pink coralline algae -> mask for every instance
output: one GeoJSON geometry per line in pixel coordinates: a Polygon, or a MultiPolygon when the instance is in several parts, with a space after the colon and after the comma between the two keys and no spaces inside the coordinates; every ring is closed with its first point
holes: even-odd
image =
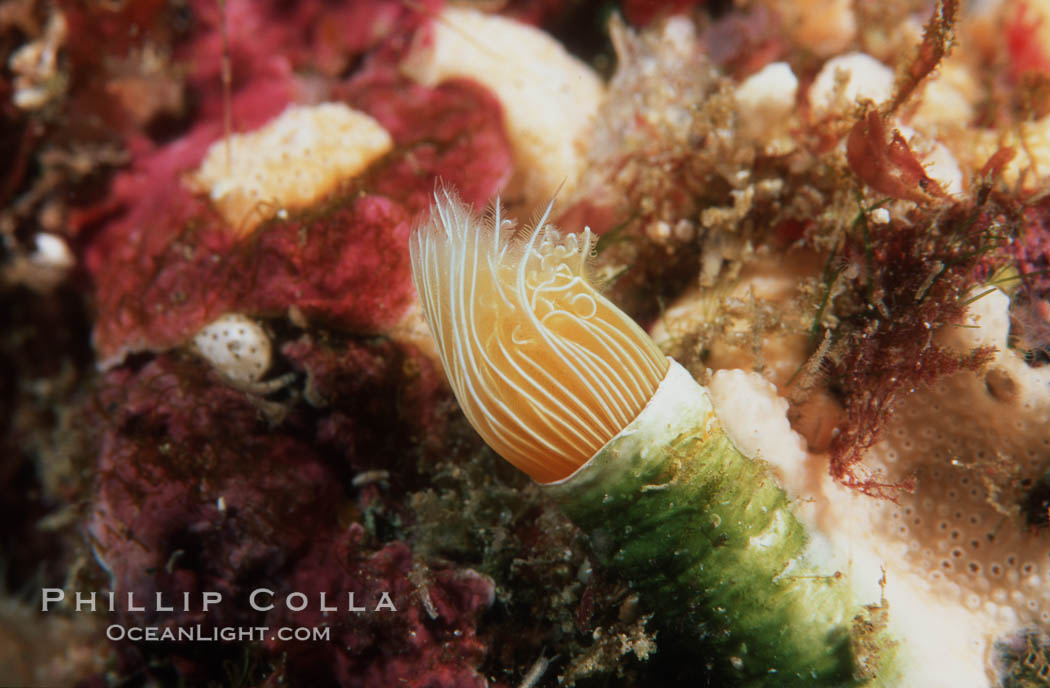
{"type": "MultiPolygon", "coordinates": [[[[145,612],[117,605],[120,624],[165,628],[298,627],[329,630],[327,640],[306,642],[259,636],[250,643],[137,643],[126,639],[116,642],[122,675],[158,672],[157,680],[207,681],[247,661],[247,684],[479,688],[489,683],[478,670],[488,651],[475,626],[494,599],[494,583],[471,569],[418,556],[407,538],[411,511],[377,484],[354,476],[404,469],[405,480],[414,480],[412,458],[436,441],[451,405],[436,363],[409,342],[387,337],[414,303],[407,249],[408,233],[441,179],[479,207],[495,195],[511,175],[511,157],[495,96],[465,80],[420,87],[398,74],[397,62],[415,32],[431,20],[440,2],[295,3],[229,1],[226,5],[231,74],[230,117],[234,133],[255,131],[294,105],[338,103],[370,116],[391,136],[392,148],[315,204],[267,216],[248,231],[233,225],[191,179],[210,147],[224,137],[223,48],[219,4],[191,2],[187,29],[150,35],[170,45],[170,71],[185,92],[186,109],[158,135],[148,107],[134,117],[120,111],[136,88],[123,82],[111,103],[86,102],[120,135],[131,158],[101,199],[76,211],[71,221],[95,290],[94,346],[104,377],[97,407],[103,429],[88,528],[93,549],[119,601],[132,593],[145,612]],[[180,352],[201,328],[227,312],[264,320],[282,360],[272,365],[275,375],[295,383],[267,401],[247,393],[200,362],[180,352]],[[273,609],[254,609],[249,596],[256,589],[272,590],[273,609]],[[285,601],[294,591],[308,595],[308,607],[296,612],[285,601]],[[201,610],[203,592],[221,593],[223,603],[201,610]],[[397,612],[375,608],[385,593],[397,612]],[[157,611],[157,594],[177,610],[157,611]],[[347,611],[349,594],[365,611],[347,611]],[[321,610],[320,593],[338,612],[321,610]],[[183,593],[196,602],[183,610],[183,593]]],[[[91,54],[91,35],[108,36],[132,23],[153,27],[168,17],[160,6],[134,14],[71,10],[71,24],[99,30],[77,35],[73,56],[91,54]]],[[[119,45],[111,53],[120,56],[143,47],[119,45]]]]}
{"type": "Polygon", "coordinates": [[[1018,242],[1011,247],[1020,272],[1024,277],[1024,285],[1034,297],[1050,300],[1050,203],[1045,199],[1025,211],[1025,230],[1018,242]]]}
{"type": "Polygon", "coordinates": [[[1024,232],[1010,247],[1020,278],[1018,294],[1011,308],[1012,323],[1011,334],[1011,344],[1021,351],[1030,364],[1043,366],[1050,358],[1050,204],[1044,199],[1024,210],[1024,232]]]}
{"type": "MultiPolygon", "coordinates": [[[[382,543],[359,522],[340,523],[362,509],[379,508],[377,491],[361,488],[357,501],[349,497],[322,441],[312,443],[309,419],[290,417],[278,431],[269,429],[243,394],[223,386],[201,365],[160,356],[135,373],[125,367],[109,373],[101,401],[105,426],[97,492],[88,526],[99,561],[109,570],[121,624],[178,629],[200,624],[207,630],[225,626],[330,628],[329,640],[305,642],[270,637],[254,638],[271,658],[283,657],[279,674],[293,685],[336,685],[378,688],[391,685],[469,687],[488,685],[476,670],[486,649],[474,630],[479,616],[495,599],[492,581],[468,569],[432,568],[419,578],[411,575],[418,565],[409,544],[398,539],[382,543]],[[200,608],[203,592],[221,593],[223,601],[205,612],[200,608]],[[298,612],[286,598],[300,592],[310,601],[298,612]],[[128,592],[145,611],[128,610],[128,592]],[[325,593],[325,606],[337,606],[338,613],[323,611],[320,594],[325,593]],[[174,612],[158,611],[158,605],[174,606],[174,612]],[[186,610],[183,593],[193,601],[186,610]]],[[[126,671],[139,669],[155,650],[171,660],[183,679],[210,676],[242,645],[205,643],[145,645],[117,643],[126,671]]]]}
{"type": "Polygon", "coordinates": [[[1027,72],[1050,73],[1050,56],[1046,45],[1039,40],[1044,34],[1040,32],[1046,19],[1030,8],[1028,2],[1017,2],[1005,26],[1005,40],[1010,63],[1010,72],[1016,79],[1027,72]]]}
{"type": "Polygon", "coordinates": [[[347,462],[359,470],[388,468],[391,447],[384,443],[387,428],[369,423],[369,419],[385,419],[391,408],[396,408],[405,422],[400,431],[423,443],[433,441],[443,427],[444,415],[450,411],[450,394],[437,363],[410,345],[379,339],[336,346],[317,340],[310,335],[304,335],[283,345],[281,352],[295,370],[305,374],[304,396],[310,405],[328,408],[328,413],[318,421],[317,439],[342,454],[347,462]]]}
{"type": "Polygon", "coordinates": [[[115,178],[110,196],[74,219],[86,241],[85,262],[96,283],[97,313],[94,341],[102,365],[111,365],[136,351],[161,351],[184,344],[201,326],[227,311],[259,316],[281,316],[293,305],[309,318],[347,332],[384,333],[397,323],[413,299],[407,257],[407,237],[415,214],[422,210],[437,178],[456,186],[468,201],[480,205],[496,193],[510,175],[510,158],[495,99],[485,90],[465,82],[443,84],[431,89],[413,85],[396,74],[395,59],[412,31],[432,13],[422,6],[412,13],[401,3],[353,3],[334,13],[320,13],[319,3],[307,3],[278,22],[278,4],[230,2],[229,35],[233,74],[232,114],[235,130],[251,130],[278,115],[288,104],[310,98],[334,98],[374,117],[392,136],[395,148],[365,173],[317,207],[274,218],[246,236],[239,236],[202,195],[195,195],[182,179],[199,164],[207,148],[222,137],[221,46],[215,13],[204,6],[200,11],[207,31],[176,53],[193,69],[186,83],[200,101],[198,118],[183,135],[161,145],[138,134],[127,137],[133,161],[115,178]],[[358,57],[366,62],[348,81],[299,78],[295,70],[312,66],[323,74],[358,57]],[[321,39],[313,56],[307,50],[310,36],[329,36],[345,24],[348,29],[368,25],[372,32],[337,43],[321,39]]]}
{"type": "Polygon", "coordinates": [[[494,586],[489,579],[468,569],[433,571],[419,588],[407,578],[413,567],[412,553],[404,543],[394,541],[366,558],[352,552],[364,535],[356,524],[325,547],[314,547],[287,582],[290,590],[301,592],[316,601],[323,591],[340,613],[325,613],[315,604],[300,612],[277,608],[268,620],[276,626],[332,627],[332,643],[297,650],[296,643],[269,642],[273,654],[288,652],[287,674],[306,684],[335,679],[339,685],[366,688],[405,686],[412,688],[481,688],[489,684],[473,667],[484,658],[485,647],[473,630],[477,615],[489,607],[494,599],[494,586]],[[398,611],[375,610],[385,592],[398,611]],[[351,591],[355,605],[367,611],[345,613],[351,591]],[[427,609],[419,603],[421,596],[427,599],[427,609]]]}
{"type": "Polygon", "coordinates": [[[644,26],[659,18],[683,12],[696,5],[702,5],[704,0],[624,0],[622,7],[625,16],[628,21],[637,26],[644,26]]]}

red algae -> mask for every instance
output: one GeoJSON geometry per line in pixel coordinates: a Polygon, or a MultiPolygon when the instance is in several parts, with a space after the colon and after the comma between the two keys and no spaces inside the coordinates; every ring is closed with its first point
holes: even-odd
{"type": "MultiPolygon", "coordinates": [[[[109,199],[76,217],[76,224],[91,235],[85,262],[95,277],[99,309],[94,342],[104,366],[114,364],[131,352],[164,350],[184,343],[202,326],[225,311],[235,310],[260,315],[280,315],[292,306],[335,327],[356,332],[385,332],[398,321],[413,298],[407,260],[407,234],[414,216],[425,207],[436,177],[456,185],[470,202],[481,205],[497,191],[509,175],[510,158],[493,97],[469,83],[447,83],[432,89],[410,85],[388,68],[374,67],[335,89],[336,95],[388,126],[396,148],[365,177],[320,207],[285,220],[277,219],[239,241],[204,199],[189,192],[180,177],[198,164],[206,148],[222,136],[217,93],[206,96],[201,121],[180,138],[155,149],[144,143],[128,170],[117,176],[109,199]]],[[[233,36],[235,72],[240,74],[233,98],[233,114],[239,128],[258,125],[280,112],[300,88],[287,61],[260,50],[245,30],[233,36]],[[238,59],[236,45],[246,44],[238,59]]],[[[213,38],[198,40],[203,63],[212,65],[213,38]]],[[[201,74],[202,83],[214,83],[216,74],[201,74]]]]}
{"type": "Polygon", "coordinates": [[[859,178],[875,190],[894,198],[923,202],[946,195],[939,184],[928,176],[920,160],[910,149],[908,144],[898,130],[888,131],[884,116],[872,109],[853,126],[847,140],[847,162],[859,178]]]}
{"type": "Polygon", "coordinates": [[[788,39],[781,30],[771,10],[761,4],[746,11],[732,12],[712,23],[703,36],[712,60],[723,67],[730,74],[738,78],[742,78],[757,71],[770,62],[783,58],[789,50],[788,39]]]}
{"type": "Polygon", "coordinates": [[[622,5],[622,10],[627,21],[636,26],[642,27],[658,19],[683,12],[694,6],[703,5],[703,0],[626,0],[622,5]]]}
{"type": "Polygon", "coordinates": [[[1012,323],[1011,342],[1031,366],[1043,366],[1050,358],[1050,202],[1044,198],[1024,208],[1021,235],[1009,247],[1017,272],[1017,286],[1011,310],[1012,323]]]}
{"type": "MultiPolygon", "coordinates": [[[[493,603],[492,581],[468,569],[437,567],[426,577],[432,620],[418,602],[418,585],[408,576],[416,564],[409,543],[397,540],[380,544],[358,521],[342,527],[337,516],[350,498],[337,471],[326,465],[323,430],[311,447],[308,419],[297,415],[275,431],[259,420],[255,406],[239,392],[218,384],[202,367],[160,356],[135,373],[125,368],[108,373],[101,401],[106,428],[89,528],[96,554],[111,576],[118,616],[123,624],[175,629],[201,623],[206,630],[226,626],[331,628],[326,642],[292,642],[269,636],[256,638],[272,655],[285,657],[283,670],[293,686],[334,680],[341,685],[384,686],[391,682],[408,685],[486,685],[475,669],[484,652],[474,630],[477,616],[493,603]],[[219,593],[223,599],[205,611],[202,594],[219,593]],[[310,604],[300,611],[293,592],[305,595],[310,604]],[[321,608],[333,606],[342,613],[333,615],[321,608]],[[174,606],[168,614],[160,606],[174,606]]],[[[204,679],[236,646],[209,654],[192,645],[166,647],[167,660],[177,660],[182,677],[204,679]]],[[[117,643],[128,670],[154,656],[148,647],[117,643]]],[[[377,494],[362,488],[360,509],[377,508],[377,494]]],[[[358,391],[385,386],[386,378],[358,384],[358,391]]],[[[344,446],[355,439],[344,433],[336,446],[344,446]]],[[[375,419],[387,411],[372,409],[375,419]]]]}
{"type": "Polygon", "coordinates": [[[368,611],[349,614],[324,613],[316,603],[301,613],[278,607],[270,616],[270,623],[331,628],[333,643],[312,647],[302,642],[267,642],[269,652],[287,655],[284,671],[298,685],[314,685],[318,682],[335,681],[337,685],[377,688],[394,685],[419,687],[481,688],[489,684],[475,669],[484,654],[485,646],[475,633],[477,617],[491,605],[495,594],[492,581],[470,569],[431,571],[422,594],[409,577],[413,567],[413,554],[405,543],[395,541],[368,555],[359,552],[364,535],[360,525],[356,525],[311,549],[287,580],[287,589],[305,594],[309,599],[318,600],[322,591],[335,608],[345,613],[349,592],[354,594],[355,604],[368,611]],[[372,611],[385,592],[395,610],[372,611]],[[434,613],[433,619],[418,602],[418,595],[425,594],[434,613]]]}
{"type": "MultiPolygon", "coordinates": [[[[148,604],[142,611],[118,604],[114,623],[165,628],[281,625],[329,628],[328,641],[316,644],[260,637],[252,644],[142,643],[115,639],[117,673],[205,683],[243,663],[245,683],[444,686],[488,686],[479,669],[487,647],[474,628],[494,599],[493,581],[461,565],[418,557],[408,539],[400,497],[387,498],[373,472],[388,473],[422,447],[446,445],[440,429],[453,408],[434,361],[411,344],[387,338],[413,301],[406,240],[415,216],[424,209],[439,178],[481,208],[511,176],[511,160],[496,98],[472,81],[449,82],[427,89],[398,76],[396,63],[415,32],[433,19],[438,2],[260,3],[235,1],[224,3],[143,3],[118,11],[92,6],[66,8],[75,33],[68,52],[76,82],[70,100],[97,118],[108,137],[121,141],[129,159],[102,194],[75,208],[70,225],[94,288],[94,342],[99,367],[107,369],[87,413],[99,427],[98,456],[87,477],[89,546],[109,575],[108,586],[118,600],[129,593],[148,604]],[[186,180],[210,147],[223,139],[227,115],[235,133],[254,130],[294,104],[322,99],[345,103],[376,118],[394,139],[392,151],[314,206],[274,217],[242,236],[186,180]],[[268,387],[269,399],[230,386],[228,380],[182,353],[164,353],[185,346],[202,325],[231,310],[276,321],[282,385],[305,377],[303,387],[268,387]],[[385,593],[396,610],[341,614],[336,622],[316,605],[300,614],[285,605],[262,611],[245,602],[260,587],[281,600],[294,591],[362,602],[385,593]],[[181,602],[183,595],[221,594],[227,602],[212,609],[157,610],[156,595],[181,602]],[[168,90],[154,92],[144,66],[146,54],[159,56],[162,72],[151,75],[168,90]],[[231,67],[229,111],[224,93],[225,42],[231,67]],[[344,339],[346,332],[379,336],[344,339]]],[[[419,480],[410,460],[400,480],[419,480]]]]}
{"type": "Polygon", "coordinates": [[[1046,18],[1034,14],[1028,3],[1023,1],[1015,3],[1005,28],[1006,47],[1010,62],[1010,71],[1015,80],[1027,72],[1035,72],[1050,73],[1050,54],[1046,45],[1039,40],[1041,27],[1046,18]]]}
{"type": "Polygon", "coordinates": [[[1019,238],[1011,247],[1022,282],[1023,287],[1033,298],[1050,299],[1050,199],[1044,198],[1024,209],[1023,229],[1019,238]]]}
{"type": "MultiPolygon", "coordinates": [[[[1003,265],[1020,227],[1019,205],[1016,199],[991,191],[994,177],[990,177],[977,195],[980,204],[958,202],[922,210],[917,219],[875,228],[871,225],[870,210],[860,209],[841,258],[854,268],[850,286],[853,308],[831,333],[833,339],[824,372],[844,405],[846,421],[830,445],[832,475],[868,494],[892,498],[898,489],[914,487],[909,481],[888,485],[865,473],[862,457],[878,440],[898,400],[923,387],[962,370],[978,370],[991,359],[993,350],[988,346],[961,353],[944,347],[934,339],[933,332],[961,323],[973,288],[989,277],[989,265],[1003,265]]],[[[925,191],[919,184],[910,193],[925,191]]]]}
{"type": "Polygon", "coordinates": [[[383,436],[383,430],[369,425],[361,426],[363,419],[382,419],[394,408],[416,440],[424,446],[438,444],[449,410],[450,395],[437,362],[410,345],[381,338],[345,342],[339,345],[306,334],[285,344],[280,351],[294,369],[306,374],[303,395],[306,402],[315,407],[328,409],[328,415],[318,422],[318,440],[333,451],[343,454],[347,462],[359,470],[378,469],[389,466],[388,454],[397,446],[383,436]],[[362,436],[370,436],[366,445],[359,440],[362,436]]]}

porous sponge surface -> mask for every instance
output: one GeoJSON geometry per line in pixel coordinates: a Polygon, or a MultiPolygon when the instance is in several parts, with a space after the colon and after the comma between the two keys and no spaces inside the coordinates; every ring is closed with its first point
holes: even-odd
{"type": "Polygon", "coordinates": [[[247,233],[259,224],[283,211],[309,207],[333,191],[342,183],[360,174],[374,161],[389,151],[393,144],[390,134],[372,117],[340,103],[323,103],[318,105],[289,107],[279,116],[256,131],[230,136],[228,142],[222,138],[210,147],[198,171],[189,178],[194,190],[209,194],[217,209],[229,225],[240,233],[247,233]]]}
{"type": "Polygon", "coordinates": [[[1009,298],[998,290],[975,301],[969,311],[969,327],[955,328],[945,334],[950,343],[965,351],[984,344],[998,347],[993,361],[980,373],[964,372],[946,378],[899,401],[885,439],[873,449],[865,463],[895,478],[916,477],[915,492],[900,495],[898,504],[881,503],[876,522],[907,562],[931,583],[931,592],[954,599],[972,610],[986,613],[996,620],[1050,628],[1050,532],[1040,491],[1050,464],[1050,367],[1032,368],[1007,346],[1009,298]]]}

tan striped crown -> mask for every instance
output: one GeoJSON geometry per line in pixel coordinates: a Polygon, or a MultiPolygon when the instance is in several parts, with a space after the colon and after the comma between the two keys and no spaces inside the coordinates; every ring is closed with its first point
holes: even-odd
{"type": "Polygon", "coordinates": [[[637,416],[652,396],[669,367],[668,360],[633,321],[592,287],[584,273],[591,246],[591,232],[562,236],[547,223],[551,206],[531,231],[515,233],[512,222],[503,218],[498,204],[483,217],[477,216],[449,190],[438,190],[429,215],[413,234],[410,244],[414,280],[454,393],[470,422],[496,452],[541,483],[554,481],[570,475],[637,416]]]}

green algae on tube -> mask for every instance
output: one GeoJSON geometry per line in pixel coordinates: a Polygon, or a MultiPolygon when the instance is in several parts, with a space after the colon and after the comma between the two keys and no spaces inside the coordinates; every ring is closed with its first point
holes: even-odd
{"type": "Polygon", "coordinates": [[[517,233],[496,207],[485,217],[477,217],[448,190],[439,190],[429,215],[410,240],[414,280],[450,383],[468,419],[493,449],[538,481],[576,524],[589,534],[597,557],[635,590],[662,619],[723,656],[709,659],[747,686],[893,685],[893,640],[862,622],[866,612],[843,577],[826,575],[806,552],[809,535],[767,465],[738,451],[718,421],[710,395],[680,365],[664,356],[635,323],[594,289],[585,275],[591,242],[589,234],[562,236],[546,223],[551,208],[529,232],[517,233]]]}

